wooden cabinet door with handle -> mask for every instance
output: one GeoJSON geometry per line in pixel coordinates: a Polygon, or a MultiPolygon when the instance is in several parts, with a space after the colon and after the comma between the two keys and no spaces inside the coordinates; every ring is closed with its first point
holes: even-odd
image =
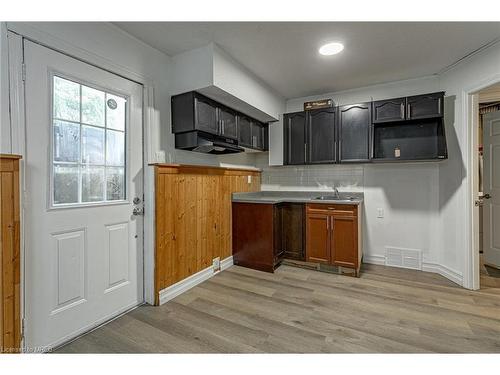
{"type": "Polygon", "coordinates": [[[334,265],[353,268],[357,268],[358,262],[358,233],[357,235],[358,222],[357,217],[332,215],[331,218],[331,229],[330,233],[331,237],[331,260],[334,265]]]}
{"type": "Polygon", "coordinates": [[[386,100],[374,101],[372,104],[373,123],[380,123],[387,122],[402,121],[406,118],[405,114],[405,110],[406,98],[395,98],[386,100]]]}
{"type": "Polygon", "coordinates": [[[238,137],[237,128],[236,113],[228,109],[224,108],[219,108],[219,118],[220,134],[226,137],[237,139],[238,137]]]}
{"type": "Polygon", "coordinates": [[[330,218],[328,214],[318,213],[312,213],[307,215],[306,231],[307,235],[306,256],[307,256],[306,260],[309,262],[326,263],[326,264],[330,263],[330,218]]]}

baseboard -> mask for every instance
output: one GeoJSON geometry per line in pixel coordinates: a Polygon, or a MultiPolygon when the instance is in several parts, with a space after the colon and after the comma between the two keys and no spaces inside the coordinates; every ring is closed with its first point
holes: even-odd
{"type": "Polygon", "coordinates": [[[422,270],[426,272],[431,272],[439,274],[444,277],[457,284],[463,287],[463,275],[458,272],[440,264],[429,262],[423,262],[422,266],[422,270]]]}
{"type": "Polygon", "coordinates": [[[233,257],[231,256],[221,261],[221,270],[217,272],[213,272],[213,268],[211,267],[206,268],[164,289],[159,292],[159,304],[161,305],[185,292],[190,289],[203,282],[209,279],[220,272],[232,266],[233,264],[233,257]]]}
{"type": "Polygon", "coordinates": [[[377,255],[363,255],[363,260],[362,258],[363,263],[366,263],[380,265],[385,265],[385,256],[377,255]]]}
{"type": "MultiPolygon", "coordinates": [[[[463,276],[458,272],[440,264],[429,262],[424,261],[422,264],[422,271],[427,272],[437,273],[455,283],[463,287],[463,276]]],[[[380,265],[385,265],[385,256],[377,255],[363,255],[363,263],[366,263],[380,265]]],[[[397,268],[402,268],[401,266],[397,268]]]]}

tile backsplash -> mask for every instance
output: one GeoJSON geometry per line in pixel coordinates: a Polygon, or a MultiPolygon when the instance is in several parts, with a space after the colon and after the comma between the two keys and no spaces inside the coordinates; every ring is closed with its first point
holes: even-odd
{"type": "Polygon", "coordinates": [[[364,183],[364,170],[363,166],[327,165],[310,165],[306,166],[298,166],[262,167],[262,190],[332,190],[335,186],[341,191],[363,191],[364,183]]]}

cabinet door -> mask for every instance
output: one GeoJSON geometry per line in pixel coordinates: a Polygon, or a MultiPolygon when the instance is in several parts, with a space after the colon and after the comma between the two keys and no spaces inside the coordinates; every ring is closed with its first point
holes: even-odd
{"type": "Polygon", "coordinates": [[[246,117],[242,116],[238,116],[238,127],[239,135],[238,139],[240,146],[248,147],[252,147],[251,123],[251,121],[246,117]]]}
{"type": "Polygon", "coordinates": [[[371,118],[371,107],[370,103],[361,103],[363,104],[348,105],[339,108],[339,158],[341,162],[367,161],[370,157],[370,140],[371,118]]]}
{"type": "Polygon", "coordinates": [[[256,121],[252,121],[251,124],[252,145],[253,149],[257,149],[262,150],[263,148],[264,141],[263,136],[263,129],[262,125],[258,122],[256,121]]]}
{"type": "Polygon", "coordinates": [[[306,260],[310,262],[326,263],[330,263],[330,224],[329,215],[325,213],[325,214],[307,214],[306,233],[307,242],[306,247],[306,260]]]}
{"type": "Polygon", "coordinates": [[[263,128],[263,135],[264,141],[263,150],[265,151],[269,151],[269,125],[265,125],[263,128]]]}
{"type": "Polygon", "coordinates": [[[358,260],[358,250],[357,217],[337,216],[332,214],[331,219],[331,226],[332,230],[330,231],[332,248],[331,255],[331,262],[335,265],[353,268],[357,268],[358,260]]]}
{"type": "Polygon", "coordinates": [[[304,112],[293,113],[285,114],[283,118],[284,124],[284,165],[296,165],[305,164],[306,160],[306,128],[305,123],[306,118],[304,112]]]}
{"type": "Polygon", "coordinates": [[[217,115],[217,108],[210,100],[199,97],[195,97],[195,126],[197,130],[205,131],[214,134],[218,134],[219,130],[217,115]]]}
{"type": "Polygon", "coordinates": [[[373,102],[373,123],[389,122],[400,121],[405,120],[405,106],[406,98],[395,98],[397,99],[392,99],[377,101],[373,102]]]}
{"type": "Polygon", "coordinates": [[[282,228],[281,232],[282,244],[285,258],[305,261],[304,234],[304,205],[297,203],[284,203],[282,206],[282,228]]]}
{"type": "Polygon", "coordinates": [[[443,111],[444,107],[443,98],[444,94],[441,92],[437,93],[407,97],[407,119],[421,119],[437,117],[443,117],[443,111]]]}
{"type": "Polygon", "coordinates": [[[238,136],[237,131],[237,126],[236,113],[232,111],[225,108],[219,108],[219,112],[220,134],[229,138],[237,139],[238,136]]]}
{"type": "Polygon", "coordinates": [[[336,108],[327,108],[307,112],[307,133],[308,163],[331,163],[336,161],[336,143],[335,130],[336,108]]]}

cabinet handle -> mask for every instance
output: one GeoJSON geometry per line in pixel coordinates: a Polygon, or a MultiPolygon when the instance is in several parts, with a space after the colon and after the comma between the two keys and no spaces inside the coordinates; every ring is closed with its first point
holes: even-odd
{"type": "Polygon", "coordinates": [[[329,231],[329,227],[330,219],[331,218],[327,217],[327,231],[329,231]]]}
{"type": "Polygon", "coordinates": [[[410,115],[411,111],[411,105],[409,104],[407,104],[407,118],[410,119],[411,113],[410,115]]]}
{"type": "Polygon", "coordinates": [[[307,143],[304,143],[304,161],[308,160],[307,159],[307,143]]]}
{"type": "Polygon", "coordinates": [[[400,105],[400,115],[403,120],[404,118],[404,105],[402,102],[400,105]]]}
{"type": "Polygon", "coordinates": [[[328,210],[334,210],[337,208],[332,207],[328,207],[328,210]]]}

